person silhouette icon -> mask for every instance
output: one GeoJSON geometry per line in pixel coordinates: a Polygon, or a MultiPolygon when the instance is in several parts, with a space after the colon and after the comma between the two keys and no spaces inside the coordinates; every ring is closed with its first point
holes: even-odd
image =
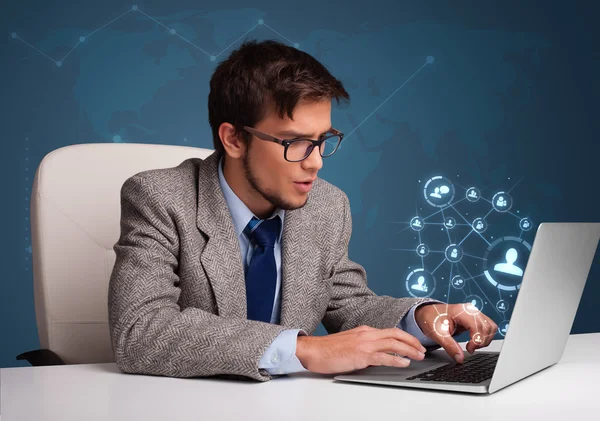
{"type": "Polygon", "coordinates": [[[431,194],[430,192],[430,197],[435,197],[433,198],[441,199],[442,198],[442,194],[447,194],[450,192],[450,188],[447,186],[445,185],[441,185],[443,186],[435,187],[433,192],[431,194]]]}
{"type": "Polygon", "coordinates": [[[523,228],[529,228],[529,223],[528,221],[524,221],[523,224],[523,228]]]}
{"type": "Polygon", "coordinates": [[[517,260],[518,254],[517,250],[511,247],[506,253],[505,257],[506,261],[505,263],[499,263],[494,266],[494,270],[500,272],[512,275],[519,276],[523,276],[523,270],[514,264],[517,260]]]}
{"type": "Polygon", "coordinates": [[[421,221],[418,219],[417,219],[413,221],[413,226],[420,227],[422,226],[421,221]]]}
{"type": "Polygon", "coordinates": [[[434,190],[434,192],[430,193],[430,197],[434,197],[439,199],[443,198],[442,197],[440,193],[440,188],[438,187],[437,186],[434,190]]]}
{"type": "Polygon", "coordinates": [[[503,333],[506,333],[509,326],[509,323],[507,323],[505,327],[501,329],[502,334],[503,333]]]}
{"type": "Polygon", "coordinates": [[[448,227],[452,227],[453,226],[453,222],[450,218],[450,220],[448,220],[446,224],[448,227]]]}
{"type": "Polygon", "coordinates": [[[414,284],[411,286],[411,290],[412,289],[423,292],[427,292],[428,290],[428,288],[426,284],[425,285],[425,280],[424,276],[419,276],[417,280],[417,284],[414,284]]]}
{"type": "Polygon", "coordinates": [[[473,198],[477,198],[477,192],[475,190],[471,190],[469,193],[469,197],[473,198]]]}
{"type": "Polygon", "coordinates": [[[443,323],[441,326],[441,330],[447,332],[449,331],[449,320],[444,318],[443,323]]]}
{"type": "Polygon", "coordinates": [[[483,221],[478,221],[476,225],[476,229],[478,230],[482,230],[484,226],[482,222],[483,221]]]}
{"type": "Polygon", "coordinates": [[[455,248],[454,248],[451,253],[451,258],[457,258],[458,256],[458,250],[455,248]]]}
{"type": "Polygon", "coordinates": [[[479,343],[483,342],[482,341],[481,335],[477,334],[474,337],[474,342],[479,343]]]}
{"type": "Polygon", "coordinates": [[[479,309],[476,304],[478,304],[477,303],[476,299],[472,299],[471,301],[467,302],[465,309],[469,314],[474,315],[478,313],[479,311],[479,309]]]}
{"type": "Polygon", "coordinates": [[[499,305],[499,309],[501,310],[505,310],[505,308],[506,308],[504,303],[502,303],[499,305]]]}
{"type": "Polygon", "coordinates": [[[496,202],[496,205],[499,207],[506,207],[507,205],[507,200],[503,197],[505,196],[499,196],[496,202]]]}
{"type": "Polygon", "coordinates": [[[419,252],[419,254],[424,255],[426,252],[425,247],[420,247],[419,252]]]}

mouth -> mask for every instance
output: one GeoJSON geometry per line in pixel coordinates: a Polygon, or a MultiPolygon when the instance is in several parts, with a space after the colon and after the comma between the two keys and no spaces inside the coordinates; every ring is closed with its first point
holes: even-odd
{"type": "Polygon", "coordinates": [[[311,190],[313,183],[315,179],[312,179],[310,180],[298,182],[294,182],[294,184],[300,191],[305,193],[311,190]]]}

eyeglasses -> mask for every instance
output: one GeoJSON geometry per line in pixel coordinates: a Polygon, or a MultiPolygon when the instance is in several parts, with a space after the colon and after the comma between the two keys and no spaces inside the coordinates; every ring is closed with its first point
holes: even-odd
{"type": "Polygon", "coordinates": [[[284,140],[267,134],[245,125],[243,129],[262,140],[274,142],[284,146],[284,158],[290,162],[298,162],[307,158],[312,152],[315,147],[319,148],[320,155],[325,158],[334,154],[337,150],[344,136],[343,133],[333,128],[318,140],[300,138],[284,140]]]}

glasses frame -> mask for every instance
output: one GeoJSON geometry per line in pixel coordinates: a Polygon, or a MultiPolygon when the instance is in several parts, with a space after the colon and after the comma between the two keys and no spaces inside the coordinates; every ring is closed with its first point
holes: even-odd
{"type": "Polygon", "coordinates": [[[244,126],[243,129],[262,140],[274,142],[284,146],[284,159],[289,162],[300,162],[302,161],[312,154],[315,147],[317,147],[322,158],[326,158],[332,156],[338,149],[344,137],[344,134],[336,129],[332,128],[321,139],[317,140],[304,138],[282,139],[270,135],[248,126],[244,126]],[[291,160],[287,158],[288,147],[292,144],[299,141],[307,141],[313,143],[305,157],[299,160],[291,160]],[[320,149],[321,144],[328,139],[335,136],[339,136],[340,138],[333,152],[327,155],[322,155],[320,149]]]}

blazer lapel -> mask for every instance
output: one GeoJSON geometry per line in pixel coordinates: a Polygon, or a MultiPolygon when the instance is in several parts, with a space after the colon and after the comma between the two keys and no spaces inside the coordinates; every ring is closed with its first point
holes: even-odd
{"type": "Polygon", "coordinates": [[[205,159],[199,168],[197,227],[209,237],[201,255],[201,262],[215,295],[219,315],[231,318],[247,318],[246,294],[243,267],[239,242],[234,229],[232,218],[219,183],[218,174],[218,166],[220,155],[216,152],[205,159]]]}
{"type": "Polygon", "coordinates": [[[282,292],[280,325],[295,327],[306,325],[305,321],[313,315],[308,307],[310,304],[308,300],[310,289],[314,287],[311,283],[310,275],[302,268],[308,268],[312,258],[308,240],[307,230],[303,228],[304,220],[307,216],[303,208],[290,211],[286,211],[282,239],[282,292]]]}

